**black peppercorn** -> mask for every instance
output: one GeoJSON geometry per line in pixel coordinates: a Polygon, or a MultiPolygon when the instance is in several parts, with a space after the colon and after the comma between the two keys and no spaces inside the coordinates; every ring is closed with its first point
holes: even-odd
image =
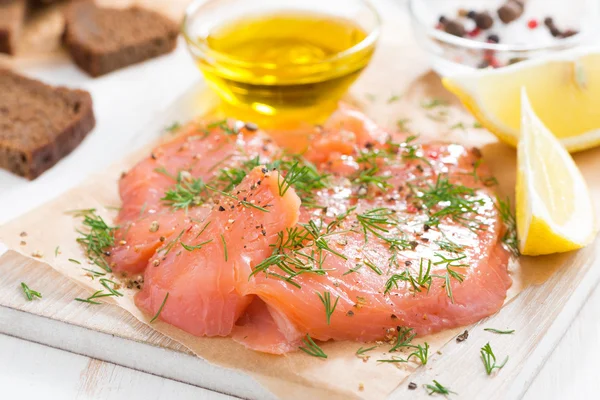
{"type": "Polygon", "coordinates": [[[408,389],[411,390],[415,390],[417,388],[417,384],[413,382],[410,382],[408,386],[408,389]]]}
{"type": "Polygon", "coordinates": [[[493,19],[490,14],[486,11],[484,12],[479,13],[475,16],[474,20],[478,28],[485,30],[491,28],[493,25],[493,19]]]}
{"type": "Polygon", "coordinates": [[[446,17],[442,15],[442,16],[439,17],[439,22],[440,24],[444,24],[448,21],[446,17]]]}
{"type": "Polygon", "coordinates": [[[509,0],[497,10],[498,15],[501,21],[506,24],[512,22],[517,19],[523,14],[524,10],[524,2],[517,0],[509,0]]]}
{"type": "Polygon", "coordinates": [[[464,36],[466,32],[464,26],[460,22],[453,20],[449,20],[445,23],[444,27],[444,31],[449,34],[460,37],[464,36]]]}
{"type": "Polygon", "coordinates": [[[500,41],[500,39],[498,35],[496,34],[490,34],[487,38],[488,42],[493,43],[499,43],[500,41]]]}
{"type": "Polygon", "coordinates": [[[467,17],[471,19],[474,19],[477,14],[477,12],[473,10],[472,10],[467,13],[467,17]]]}

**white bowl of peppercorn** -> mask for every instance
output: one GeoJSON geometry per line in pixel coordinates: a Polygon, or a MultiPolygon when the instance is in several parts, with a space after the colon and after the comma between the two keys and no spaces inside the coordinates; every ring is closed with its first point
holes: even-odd
{"type": "Polygon", "coordinates": [[[407,0],[415,36],[420,45],[429,53],[434,70],[444,77],[474,69],[491,68],[500,68],[524,60],[555,52],[574,48],[581,45],[600,44],[600,0],[407,0]]]}

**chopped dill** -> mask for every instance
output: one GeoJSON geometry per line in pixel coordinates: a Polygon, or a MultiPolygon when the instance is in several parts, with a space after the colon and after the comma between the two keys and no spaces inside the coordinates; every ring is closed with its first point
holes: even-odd
{"type": "Polygon", "coordinates": [[[210,239],[205,241],[204,241],[195,245],[186,245],[185,243],[181,242],[181,244],[184,249],[188,251],[193,251],[199,249],[200,249],[205,245],[213,241],[210,239]]]}
{"type": "Polygon", "coordinates": [[[303,339],[303,343],[307,346],[305,347],[299,347],[299,349],[310,355],[314,357],[323,358],[328,358],[327,354],[316,344],[310,336],[311,335],[307,334],[305,339],[303,339]]]}
{"type": "Polygon", "coordinates": [[[450,127],[451,130],[459,129],[465,131],[467,129],[464,123],[462,122],[460,122],[455,124],[450,127]]]}
{"type": "Polygon", "coordinates": [[[501,364],[496,364],[496,357],[491,347],[489,342],[482,347],[480,352],[482,361],[484,365],[487,374],[490,376],[494,369],[500,369],[504,367],[507,362],[509,358],[508,355],[505,359],[501,364]]]}
{"type": "Polygon", "coordinates": [[[119,287],[119,284],[111,280],[105,278],[101,278],[99,281],[104,288],[112,295],[116,297],[121,297],[124,295],[116,289],[119,287]],[[110,284],[112,284],[112,288],[111,289],[110,284]]]}
{"type": "Polygon", "coordinates": [[[398,129],[402,132],[405,132],[409,130],[408,125],[409,124],[411,120],[408,118],[401,118],[396,121],[396,125],[398,129]]]}
{"type": "Polygon", "coordinates": [[[393,274],[386,283],[384,293],[385,294],[389,293],[394,288],[398,289],[398,281],[403,281],[409,283],[414,293],[419,292],[423,289],[429,290],[432,283],[432,279],[433,275],[430,274],[432,266],[432,261],[421,258],[419,265],[419,272],[417,276],[414,275],[407,269],[400,274],[393,274]]]}
{"type": "Polygon", "coordinates": [[[435,393],[440,394],[444,396],[448,396],[450,394],[457,394],[448,388],[444,386],[437,381],[433,379],[433,385],[431,384],[425,384],[425,388],[429,390],[428,394],[431,395],[435,393]]]}
{"type": "Polygon", "coordinates": [[[186,209],[190,207],[199,205],[206,201],[207,193],[207,186],[201,178],[194,178],[181,172],[179,172],[176,179],[177,183],[171,188],[166,191],[161,199],[165,204],[175,209],[186,209]]]}
{"type": "Polygon", "coordinates": [[[361,347],[357,350],[355,354],[358,356],[361,356],[368,352],[377,348],[377,346],[371,346],[373,347],[365,348],[361,347]]]}
{"type": "Polygon", "coordinates": [[[228,251],[227,244],[226,242],[223,234],[220,234],[220,236],[223,246],[224,254],[224,258],[227,263],[228,260],[228,251]]]}
{"type": "Polygon", "coordinates": [[[389,352],[394,352],[399,350],[405,347],[409,347],[411,342],[417,334],[413,333],[412,334],[413,328],[402,327],[398,330],[396,342],[393,347],[389,349],[389,352]]]}
{"type": "Polygon", "coordinates": [[[173,133],[181,128],[181,124],[178,122],[176,121],[171,124],[165,127],[164,130],[164,131],[169,133],[173,133]]]}
{"type": "Polygon", "coordinates": [[[446,100],[439,98],[433,98],[431,99],[422,101],[421,103],[421,107],[425,109],[431,109],[439,107],[448,106],[448,102],[446,100]]]}
{"type": "Polygon", "coordinates": [[[68,261],[73,263],[81,265],[81,262],[77,261],[79,260],[69,258],[68,261]]]}
{"type": "Polygon", "coordinates": [[[164,307],[169,296],[169,292],[167,292],[157,312],[149,322],[149,323],[153,323],[160,315],[164,307]]]}
{"type": "Polygon", "coordinates": [[[332,236],[345,232],[335,230],[338,224],[329,224],[324,230],[322,225],[311,219],[307,224],[303,224],[299,227],[289,228],[279,233],[276,243],[272,245],[273,251],[271,255],[253,268],[250,278],[257,273],[262,272],[269,276],[281,279],[299,288],[302,287],[293,280],[296,276],[306,273],[312,273],[325,276],[326,271],[321,267],[328,253],[345,260],[348,258],[330,247],[328,239],[332,236]],[[273,266],[277,267],[283,274],[269,270],[273,266]]]}
{"type": "Polygon", "coordinates": [[[397,95],[393,95],[389,97],[387,101],[388,104],[391,104],[400,100],[402,96],[397,95]]]}
{"type": "Polygon", "coordinates": [[[492,328],[484,328],[484,331],[486,331],[498,334],[511,334],[515,332],[515,330],[500,330],[492,328]]]}
{"type": "Polygon", "coordinates": [[[316,293],[319,297],[325,308],[326,319],[327,321],[327,325],[330,325],[331,316],[335,310],[339,300],[339,296],[338,296],[332,306],[331,301],[331,297],[330,292],[326,291],[322,294],[318,292],[316,293]]]}
{"type": "Polygon", "coordinates": [[[506,200],[497,199],[496,207],[499,213],[501,218],[505,225],[506,231],[503,236],[502,241],[508,248],[515,257],[520,255],[518,238],[517,233],[516,224],[516,220],[515,216],[512,211],[511,203],[509,198],[506,198],[506,200]]]}
{"type": "Polygon", "coordinates": [[[85,299],[79,298],[75,298],[76,301],[88,303],[97,305],[102,304],[99,302],[95,300],[97,299],[107,297],[116,296],[118,296],[111,292],[107,293],[104,293],[104,290],[99,290],[95,292],[92,295],[85,299]]]}
{"type": "Polygon", "coordinates": [[[29,288],[28,285],[23,282],[21,282],[21,286],[26,297],[28,301],[33,301],[34,298],[39,298],[39,299],[43,298],[41,293],[36,291],[29,288]]]}
{"type": "Polygon", "coordinates": [[[74,217],[83,217],[82,225],[87,228],[87,232],[80,230],[76,230],[81,236],[76,241],[85,247],[86,256],[95,264],[107,272],[112,272],[112,270],[104,258],[104,251],[115,244],[114,233],[117,227],[112,227],[107,224],[102,217],[97,214],[95,209],[74,210],[74,217]]]}
{"type": "Polygon", "coordinates": [[[472,226],[473,218],[466,218],[468,214],[477,213],[477,206],[484,204],[484,199],[472,199],[476,194],[474,189],[458,184],[454,184],[450,182],[448,176],[440,174],[437,178],[435,184],[427,183],[425,188],[418,189],[412,185],[408,185],[415,194],[416,194],[421,205],[426,208],[429,216],[427,223],[430,227],[437,227],[443,218],[448,217],[472,230],[478,229],[472,226]]]}

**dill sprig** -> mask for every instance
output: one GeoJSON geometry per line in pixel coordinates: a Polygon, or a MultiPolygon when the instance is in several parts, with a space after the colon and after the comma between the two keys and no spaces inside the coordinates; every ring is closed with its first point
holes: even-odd
{"type": "MultiPolygon", "coordinates": [[[[352,184],[361,187],[375,186],[377,188],[382,191],[385,191],[393,186],[387,181],[391,178],[391,175],[379,175],[380,168],[377,166],[368,168],[362,169],[351,178],[352,184]]],[[[365,197],[365,196],[359,193],[359,197],[365,197]]]]}
{"type": "Polygon", "coordinates": [[[419,272],[417,276],[414,275],[407,269],[400,274],[393,274],[386,283],[384,293],[385,294],[389,293],[394,288],[398,289],[398,282],[400,281],[409,282],[414,293],[419,292],[423,289],[429,290],[432,283],[432,279],[433,275],[431,275],[432,261],[421,258],[419,265],[419,272]]]}
{"type": "Polygon", "coordinates": [[[515,332],[515,330],[500,330],[492,328],[484,328],[484,331],[486,331],[498,334],[511,334],[515,332]]]}
{"type": "Polygon", "coordinates": [[[411,343],[416,334],[412,333],[413,329],[405,327],[400,327],[397,334],[396,342],[392,348],[390,348],[389,352],[396,352],[404,348],[411,349],[413,350],[406,359],[396,356],[394,356],[390,359],[386,359],[378,360],[378,362],[386,362],[390,363],[407,362],[413,357],[419,359],[422,365],[427,365],[429,350],[429,345],[426,341],[421,345],[415,345],[411,343]]]}
{"type": "Polygon", "coordinates": [[[439,98],[433,98],[431,99],[422,101],[421,103],[421,107],[425,109],[431,109],[439,107],[448,106],[448,102],[446,100],[439,98]]]}
{"type": "Polygon", "coordinates": [[[226,118],[221,120],[215,121],[211,123],[207,124],[206,129],[211,130],[217,128],[219,128],[227,135],[233,136],[238,135],[239,131],[236,127],[234,123],[233,126],[230,126],[229,122],[226,118]]]}
{"type": "Polygon", "coordinates": [[[453,242],[446,237],[444,235],[444,239],[435,240],[434,243],[439,246],[441,250],[453,253],[458,253],[464,249],[464,246],[458,244],[453,242]]]}
{"type": "Polygon", "coordinates": [[[410,135],[412,136],[407,137],[405,141],[399,145],[400,154],[403,160],[410,160],[419,161],[431,166],[430,161],[422,155],[422,150],[420,146],[414,143],[419,137],[415,135],[410,135]]]}
{"type": "Polygon", "coordinates": [[[252,158],[245,161],[238,167],[231,167],[220,169],[214,180],[215,184],[220,183],[221,189],[226,192],[230,191],[242,181],[250,172],[254,168],[262,165],[259,155],[252,158]]]}
{"type": "Polygon", "coordinates": [[[327,354],[316,344],[310,336],[310,334],[307,334],[305,339],[303,339],[303,343],[307,346],[305,347],[299,347],[299,349],[310,355],[314,357],[323,358],[328,358],[327,354]]]}
{"type": "Polygon", "coordinates": [[[42,299],[42,295],[41,293],[36,291],[29,288],[28,285],[23,282],[21,282],[21,286],[26,297],[28,301],[32,301],[35,297],[36,298],[42,299]]]}
{"type": "Polygon", "coordinates": [[[328,253],[346,260],[346,256],[338,252],[331,247],[328,240],[331,236],[341,234],[345,232],[335,230],[340,223],[332,222],[323,229],[323,224],[318,224],[313,219],[308,222],[298,227],[290,228],[278,233],[278,238],[275,244],[271,245],[273,252],[270,256],[254,267],[250,277],[260,272],[283,280],[301,289],[299,284],[294,281],[295,277],[305,273],[313,273],[323,275],[327,272],[323,268],[323,263],[328,253]],[[269,270],[272,265],[280,269],[283,274],[269,270]]]}
{"type": "Polygon", "coordinates": [[[176,177],[176,184],[171,188],[166,191],[161,199],[165,204],[175,209],[187,209],[191,206],[196,206],[201,204],[206,201],[207,193],[207,186],[202,178],[193,178],[189,174],[185,174],[181,170],[176,177]]]}
{"type": "Polygon", "coordinates": [[[489,343],[482,347],[480,352],[483,363],[487,374],[490,376],[494,369],[500,369],[504,367],[507,362],[509,358],[508,355],[505,359],[500,365],[496,364],[496,357],[489,343]]]}
{"type": "Polygon", "coordinates": [[[149,322],[149,323],[153,323],[160,315],[164,307],[169,296],[169,292],[167,292],[157,312],[149,322]]]}
{"type": "Polygon", "coordinates": [[[181,242],[180,242],[182,247],[186,250],[189,251],[193,251],[199,249],[200,249],[205,245],[213,241],[214,240],[211,239],[204,241],[195,245],[186,245],[185,243],[181,242]]]}
{"type": "Polygon", "coordinates": [[[327,325],[330,325],[331,316],[335,310],[339,300],[339,296],[338,296],[332,306],[331,297],[330,292],[326,291],[322,294],[318,292],[316,293],[319,297],[325,308],[326,319],[327,321],[327,325]]]}
{"type": "Polygon", "coordinates": [[[426,188],[417,189],[413,185],[409,185],[412,191],[416,194],[421,205],[426,208],[429,216],[427,223],[430,227],[438,226],[442,219],[449,216],[452,220],[465,226],[472,230],[478,229],[472,225],[473,219],[469,219],[464,215],[477,213],[477,206],[484,204],[484,199],[471,199],[476,194],[474,189],[458,184],[452,184],[446,174],[439,174],[434,185],[428,183],[426,188]]]}
{"type": "Polygon", "coordinates": [[[122,297],[123,295],[122,293],[117,290],[117,289],[120,285],[117,283],[113,281],[106,278],[101,278],[99,281],[102,286],[112,295],[116,297],[122,297]],[[110,284],[113,284],[112,288],[111,289],[110,284]]]}
{"type": "Polygon", "coordinates": [[[444,396],[448,396],[450,394],[457,394],[448,388],[442,385],[442,384],[435,380],[433,380],[433,385],[431,384],[425,384],[425,388],[430,391],[427,394],[431,395],[435,393],[440,394],[444,396]]]}
{"type": "Polygon", "coordinates": [[[426,365],[428,361],[429,344],[426,342],[424,342],[423,345],[411,345],[410,347],[415,349],[415,351],[414,351],[408,355],[406,359],[407,361],[411,359],[413,357],[418,358],[422,365],[426,365]]]}
{"type": "Polygon", "coordinates": [[[361,226],[366,242],[368,241],[368,231],[378,237],[382,237],[382,233],[389,233],[389,226],[397,226],[397,220],[393,218],[396,212],[392,209],[379,207],[367,211],[361,214],[356,215],[357,219],[361,226]]]}
{"type": "Polygon", "coordinates": [[[116,296],[115,294],[108,292],[110,293],[104,293],[104,290],[99,290],[95,292],[92,295],[85,299],[79,298],[77,298],[73,299],[80,302],[84,302],[92,304],[96,304],[97,305],[102,303],[95,301],[97,299],[107,297],[116,296]]]}
{"type": "Polygon", "coordinates": [[[330,184],[329,180],[330,176],[321,172],[310,162],[301,156],[296,155],[292,156],[285,155],[281,158],[265,165],[269,169],[278,170],[281,174],[278,182],[279,190],[281,197],[292,186],[299,197],[300,197],[304,206],[309,207],[316,207],[315,200],[315,191],[322,189],[328,188],[330,184]]]}
{"type": "Polygon", "coordinates": [[[393,356],[389,359],[381,359],[377,360],[377,362],[386,363],[407,363],[408,361],[408,360],[398,356],[393,356]]]}
{"type": "Polygon", "coordinates": [[[405,132],[409,130],[408,125],[411,121],[409,118],[401,118],[396,121],[396,125],[398,129],[402,132],[405,132]]]}
{"type": "Polygon", "coordinates": [[[358,356],[362,356],[366,353],[377,348],[377,346],[373,346],[368,348],[364,348],[361,346],[356,352],[355,354],[358,356]]]}
{"type": "Polygon", "coordinates": [[[112,272],[112,270],[104,258],[104,253],[107,248],[114,246],[114,233],[117,228],[109,226],[102,217],[97,214],[95,209],[74,210],[74,217],[83,217],[82,225],[87,228],[87,232],[76,230],[82,236],[75,240],[85,247],[86,256],[95,264],[107,272],[112,272]]]}
{"type": "Polygon", "coordinates": [[[164,252],[164,256],[166,256],[176,245],[179,242],[185,231],[186,230],[182,230],[173,240],[169,241],[166,245],[161,248],[157,250],[157,253],[161,253],[164,252]]]}
{"type": "Polygon", "coordinates": [[[164,131],[167,132],[172,133],[180,129],[181,128],[181,124],[177,121],[174,122],[164,128],[164,131]]]}
{"type": "Polygon", "coordinates": [[[520,256],[519,248],[519,244],[517,234],[516,223],[516,219],[511,206],[510,199],[507,197],[505,201],[497,199],[496,207],[499,213],[501,218],[505,225],[506,229],[502,239],[503,242],[508,248],[514,256],[520,256]]]}
{"type": "Polygon", "coordinates": [[[270,211],[265,208],[260,206],[252,203],[246,200],[240,199],[236,196],[230,193],[227,193],[214,187],[210,185],[205,186],[210,190],[220,194],[233,200],[236,201],[243,206],[247,208],[253,208],[263,212],[268,212],[270,211]]]}
{"type": "Polygon", "coordinates": [[[454,299],[451,282],[452,278],[456,280],[460,283],[464,282],[465,275],[458,272],[452,268],[462,268],[469,267],[469,265],[460,263],[455,265],[455,263],[467,258],[465,254],[454,258],[448,258],[438,252],[434,255],[440,259],[432,264],[437,265],[444,265],[445,263],[446,273],[443,275],[432,275],[435,277],[441,278],[445,281],[444,285],[447,296],[450,298],[452,303],[454,304],[454,299]]]}
{"type": "Polygon", "coordinates": [[[225,238],[223,234],[220,234],[220,238],[223,245],[224,257],[224,258],[227,263],[228,259],[228,249],[227,244],[225,238]]]}
{"type": "MultiPolygon", "coordinates": [[[[411,248],[411,243],[407,240],[399,236],[404,235],[399,232],[389,235],[391,229],[399,225],[399,221],[394,216],[396,211],[388,208],[378,207],[356,215],[359,224],[364,235],[365,243],[368,243],[368,234],[370,233],[381,240],[388,244],[392,255],[388,261],[389,265],[394,265],[399,251],[411,248]]],[[[364,262],[372,269],[380,275],[379,270],[372,262],[367,260],[364,262]]]]}
{"type": "Polygon", "coordinates": [[[411,342],[417,334],[412,333],[413,329],[406,327],[402,327],[398,330],[396,342],[392,348],[390,348],[389,352],[394,352],[399,350],[405,347],[409,347],[411,342]]]}

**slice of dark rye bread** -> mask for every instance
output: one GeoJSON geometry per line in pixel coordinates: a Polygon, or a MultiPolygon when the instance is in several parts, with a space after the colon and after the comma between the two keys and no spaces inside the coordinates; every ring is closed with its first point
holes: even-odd
{"type": "Polygon", "coordinates": [[[32,79],[27,78],[5,69],[0,69],[0,167],[29,179],[34,179],[53,166],[78,146],[95,125],[95,120],[92,107],[92,98],[88,92],[60,87],[53,87],[32,79]]]}
{"type": "Polygon", "coordinates": [[[17,40],[23,25],[27,5],[25,0],[0,0],[0,53],[14,54],[17,40]]]}
{"type": "Polygon", "coordinates": [[[144,61],[172,51],[175,47],[179,30],[177,25],[172,21],[159,13],[138,7],[122,9],[108,8],[102,8],[89,1],[79,1],[69,5],[65,14],[66,24],[64,38],[64,42],[70,53],[72,58],[77,65],[92,76],[96,77],[130,65],[144,61]]]}

